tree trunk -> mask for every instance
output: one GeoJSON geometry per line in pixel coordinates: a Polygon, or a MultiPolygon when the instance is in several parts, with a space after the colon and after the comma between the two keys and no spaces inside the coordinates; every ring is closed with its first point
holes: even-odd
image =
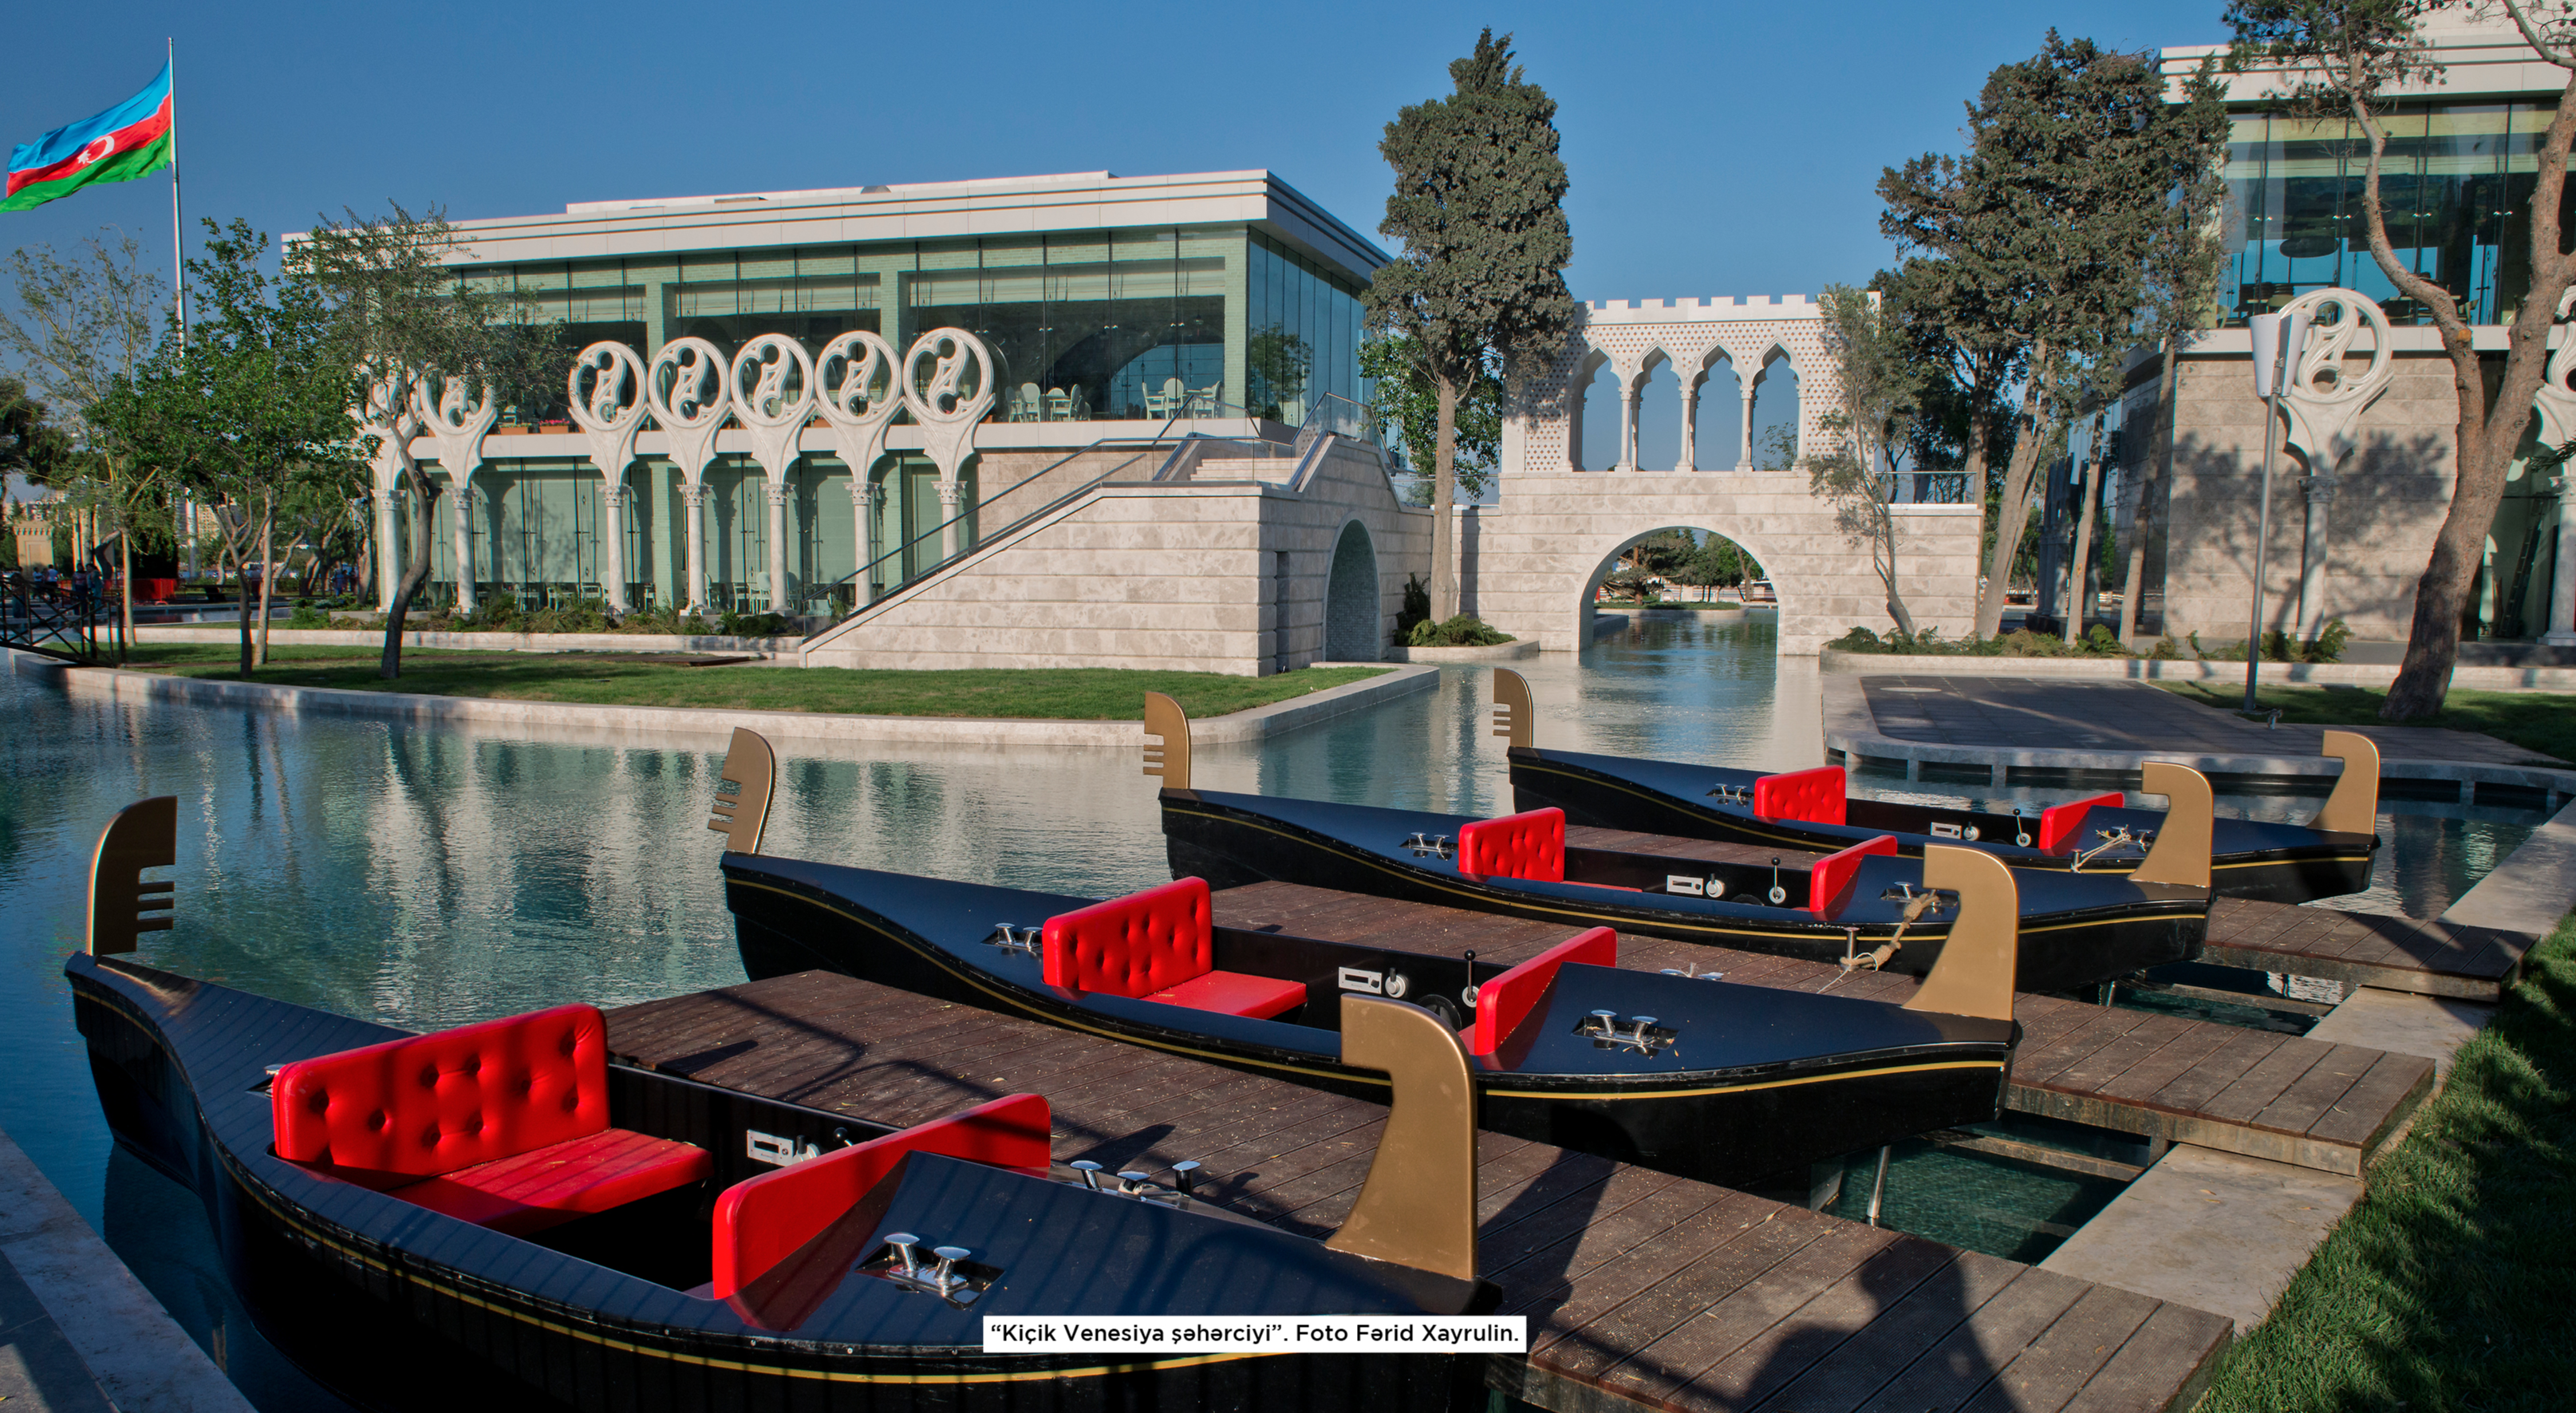
{"type": "Polygon", "coordinates": [[[2101,465],[2098,453],[2088,464],[2080,517],[2077,525],[2074,554],[2069,573],[2069,604],[2063,632],[2063,641],[2072,645],[2082,636],[2085,622],[2092,607],[2091,549],[2094,518],[2098,514],[2101,465]]]}
{"type": "Polygon", "coordinates": [[[119,534],[120,624],[120,640],[118,646],[119,666],[125,665],[129,657],[128,649],[134,637],[131,531],[119,534]]]}
{"type": "Polygon", "coordinates": [[[246,575],[242,573],[243,558],[236,549],[234,537],[226,535],[225,554],[234,566],[236,581],[237,622],[239,626],[239,650],[237,674],[246,679],[252,675],[252,652],[251,604],[247,589],[246,575]]]}
{"type": "Polygon", "coordinates": [[[437,491],[416,466],[405,466],[402,483],[414,494],[407,536],[407,559],[386,623],[386,635],[380,659],[379,676],[383,681],[399,678],[402,639],[407,612],[416,595],[426,585],[430,571],[433,513],[437,491]]]}
{"type": "Polygon", "coordinates": [[[274,554],[274,491],[263,495],[259,548],[262,559],[263,571],[259,596],[259,611],[254,659],[255,665],[264,667],[268,660],[270,627],[269,623],[274,583],[277,576],[277,566],[272,562],[274,554]]]}
{"type": "Polygon", "coordinates": [[[2035,347],[2025,382],[2020,422],[1996,513],[1996,532],[1987,567],[1987,582],[1980,596],[1975,631],[1983,637],[1999,636],[2009,573],[2027,529],[2028,502],[2047,435],[2041,420],[2040,390],[2048,368],[2050,353],[2045,343],[2035,347]]]}
{"type": "Polygon", "coordinates": [[[1435,468],[1432,507],[1434,516],[1431,575],[1431,622],[1443,623],[1458,613],[1458,593],[1452,570],[1455,478],[1455,419],[1460,390],[1448,375],[1435,373],[1436,405],[1435,468]]]}

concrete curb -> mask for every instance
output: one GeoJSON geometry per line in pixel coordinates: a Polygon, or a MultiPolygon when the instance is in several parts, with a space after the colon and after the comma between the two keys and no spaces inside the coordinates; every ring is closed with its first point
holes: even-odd
{"type": "MultiPolygon", "coordinates": [[[[2243,683],[2243,662],[2122,658],[2036,658],[1852,653],[1828,648],[1819,655],[1824,674],[2063,677],[2106,680],[2243,683]]],[[[2260,665],[2258,681],[2279,684],[2347,684],[2383,687],[2392,682],[2399,668],[2393,664],[2266,663],[2260,665]]],[[[2576,691],[2576,668],[2456,666],[2452,687],[2486,690],[2576,691]]]]}
{"type": "MultiPolygon", "coordinates": [[[[550,652],[578,651],[755,653],[767,656],[795,653],[802,644],[801,637],[749,638],[712,635],[632,634],[540,634],[497,632],[441,632],[407,631],[403,636],[405,648],[497,651],[550,652]]],[[[271,645],[355,646],[376,648],[384,642],[382,632],[338,629],[288,629],[271,627],[271,645]]],[[[228,625],[219,627],[137,626],[136,641],[146,643],[232,644],[238,642],[238,628],[228,625]]]]}
{"type": "MultiPolygon", "coordinates": [[[[724,736],[741,725],[775,739],[997,747],[1141,748],[1144,737],[1140,722],[946,718],[714,709],[603,706],[281,686],[188,678],[104,668],[72,668],[33,658],[40,666],[22,670],[51,673],[73,694],[128,700],[243,707],[289,715],[339,715],[384,718],[426,725],[473,724],[520,728],[559,727],[650,735],[724,736]]],[[[1381,668],[1383,676],[1192,724],[1192,742],[1205,745],[1258,741],[1437,686],[1438,668],[1429,665],[1317,664],[1381,668]]],[[[16,663],[32,658],[12,651],[16,663]]]]}
{"type": "Polygon", "coordinates": [[[1505,643],[1480,646],[1434,647],[1395,646],[1388,649],[1387,661],[1444,664],[1512,661],[1537,657],[1542,650],[1540,639],[1525,638],[1505,643]]]}
{"type": "MultiPolygon", "coordinates": [[[[0,1133],[0,1259],[15,1271],[93,1380],[104,1401],[117,1409],[180,1413],[254,1413],[250,1404],[8,1136],[0,1133]]],[[[46,1390],[35,1406],[72,1407],[79,1401],[59,1390],[46,1390]]],[[[33,1342],[22,1328],[9,1333],[23,1364],[33,1342]]]]}
{"type": "MultiPolygon", "coordinates": [[[[2141,763],[2151,760],[2185,763],[2209,776],[2219,789],[2281,789],[2324,794],[2341,768],[2337,760],[2311,755],[2200,754],[2177,751],[2126,752],[1971,746],[1905,741],[1879,733],[1859,676],[1830,672],[1821,679],[1823,735],[1828,763],[1902,769],[1909,780],[1921,780],[1925,766],[1984,769],[1990,785],[2001,786],[2033,775],[2078,773],[2135,788],[2141,763]]],[[[2433,798],[2454,795],[2461,804],[2478,803],[2481,786],[2489,790],[2485,803],[2529,807],[2537,793],[2543,808],[2556,809],[2576,799],[2576,771],[2470,762],[2382,758],[2382,781],[2413,781],[2442,790],[2429,795],[2421,785],[2406,795],[2433,798]]],[[[1952,659],[1886,657],[1877,661],[1947,663],[1952,659]]],[[[1937,667],[1919,675],[1941,675],[1937,667]]]]}

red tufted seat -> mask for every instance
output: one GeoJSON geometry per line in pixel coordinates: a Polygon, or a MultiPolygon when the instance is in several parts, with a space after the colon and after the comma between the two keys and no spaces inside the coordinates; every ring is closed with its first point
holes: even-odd
{"type": "Polygon", "coordinates": [[[2119,808],[2125,804],[2125,794],[2114,792],[2047,808],[2041,813],[2037,842],[2040,849],[2054,854],[2064,844],[2071,849],[2090,810],[2096,807],[2119,808]]]}
{"type": "Polygon", "coordinates": [[[1529,1017],[1552,984],[1559,968],[1570,962],[1607,967],[1616,966],[1617,936],[1613,929],[1598,926],[1570,938],[1488,980],[1478,988],[1476,1014],[1466,1034],[1468,1050],[1475,1055],[1493,1055],[1529,1017]]]}
{"type": "Polygon", "coordinates": [[[697,1146],[609,1127],[604,1020],[594,1007],[569,1005],[291,1063],[277,1072],[271,1094],[276,1153],[482,1226],[522,1235],[703,1179],[713,1171],[711,1157],[697,1146]]]}
{"type": "Polygon", "coordinates": [[[1755,781],[1752,809],[1757,818],[1841,825],[1846,822],[1847,796],[1845,768],[1839,766],[1827,766],[1798,771],[1762,776],[1755,781]]]}
{"type": "Polygon", "coordinates": [[[1550,807],[1490,820],[1477,820],[1460,827],[1457,843],[1457,867],[1464,874],[1554,882],[1564,882],[1565,815],[1561,809],[1550,807]]]}
{"type": "Polygon", "coordinates": [[[1043,976],[1046,984],[1253,1018],[1272,1018],[1304,1004],[1307,989],[1301,983],[1213,969],[1212,909],[1208,884],[1192,877],[1047,919],[1043,931],[1043,976]]]}
{"type": "Polygon", "coordinates": [[[1850,897],[1861,863],[1871,855],[1895,856],[1898,851],[1894,835],[1880,835],[1821,858],[1812,867],[1810,874],[1809,909],[1819,919],[1829,919],[1839,913],[1850,897]]]}

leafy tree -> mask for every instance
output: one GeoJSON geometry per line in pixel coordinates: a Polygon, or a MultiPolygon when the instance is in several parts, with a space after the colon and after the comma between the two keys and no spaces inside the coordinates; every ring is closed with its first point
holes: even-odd
{"type": "MultiPolygon", "coordinates": [[[[1421,362],[1418,343],[1408,335],[1390,334],[1365,340],[1360,347],[1361,372],[1375,383],[1372,413],[1378,420],[1380,432],[1408,468],[1420,476],[1436,458],[1438,439],[1438,393],[1421,362]]],[[[1470,503],[1481,498],[1490,481],[1499,452],[1503,386],[1488,367],[1478,365],[1457,404],[1452,432],[1452,469],[1457,495],[1470,503]]],[[[1430,504],[1427,483],[1421,503],[1430,504]]]]}
{"type": "Polygon", "coordinates": [[[1990,636],[1999,628],[2008,573],[2021,548],[2023,518],[2041,465],[2063,447],[2068,420],[2114,391],[2118,356],[2135,342],[2139,311],[2152,303],[2151,270],[2185,224],[2172,196],[2203,155],[2165,103],[2163,81],[2151,56],[2104,51],[2088,40],[2065,40],[2052,30],[2038,56],[1995,69],[1967,115],[1971,150],[1963,158],[1928,153],[1882,175],[1883,229],[1910,257],[1891,280],[1891,293],[1944,343],[1969,411],[1967,469],[1972,483],[1984,480],[1992,435],[1981,414],[2018,387],[2013,445],[2002,478],[1994,524],[1999,527],[1978,609],[1977,631],[1990,636]]]}
{"type": "Polygon", "coordinates": [[[1892,449],[1906,445],[1914,403],[1914,376],[1907,364],[1905,336],[1880,314],[1878,296],[1848,286],[1829,285],[1821,298],[1825,350],[1836,366],[1842,392],[1841,403],[1818,419],[1831,441],[1829,449],[1805,459],[1813,492],[1833,508],[1837,528],[1855,545],[1866,545],[1885,593],[1885,606],[1898,631],[1910,637],[1916,630],[1901,593],[1898,573],[1899,533],[1891,507],[1895,487],[1890,460],[1892,449]]]}
{"type": "MultiPolygon", "coordinates": [[[[487,284],[462,279],[446,261],[459,242],[453,227],[436,206],[417,216],[391,203],[389,215],[325,219],[289,249],[287,263],[296,278],[312,282],[336,317],[338,336],[352,371],[351,406],[378,395],[395,407],[408,406],[413,390],[432,374],[473,378],[505,404],[540,405],[560,396],[565,326],[534,321],[526,307],[487,284]]],[[[429,575],[433,505],[443,488],[406,456],[403,478],[411,509],[405,568],[388,615],[379,671],[384,679],[398,678],[405,617],[429,575]]]]}
{"type": "Polygon", "coordinates": [[[1794,423],[1776,423],[1758,433],[1756,441],[1756,459],[1759,469],[1766,471],[1787,471],[1794,468],[1798,460],[1798,429],[1794,423]]]}
{"type": "Polygon", "coordinates": [[[1567,185],[1551,98],[1513,60],[1509,34],[1497,41],[1488,28],[1471,54],[1450,64],[1454,94],[1403,108],[1386,129],[1380,150],[1397,176],[1380,231],[1402,242],[1403,254],[1377,273],[1366,298],[1372,328],[1411,336],[1418,367],[1434,393],[1432,618],[1443,622],[1456,613],[1452,516],[1456,490],[1455,439],[1459,408],[1481,374],[1511,382],[1556,352],[1580,313],[1561,276],[1571,254],[1570,232],[1561,204],[1567,185]]]}
{"type": "Polygon", "coordinates": [[[72,464],[73,450],[70,434],[50,420],[50,410],[45,403],[30,395],[23,380],[0,375],[0,473],[15,474],[36,485],[51,486],[72,464]]]}
{"type": "Polygon", "coordinates": [[[2562,296],[2576,278],[2576,260],[2560,222],[2571,142],[2576,142],[2576,9],[2558,0],[2503,0],[2503,8],[2543,60],[2568,72],[2553,118],[2539,145],[2529,221],[2529,286],[2514,320],[2500,378],[2491,384],[2474,347],[2461,296],[2407,267],[2388,236],[2381,172],[2389,135],[2381,120],[2394,89],[2434,81],[2443,70],[2429,58],[2417,31],[2419,17],[2433,7],[2417,0],[2234,0],[2225,16],[2236,34],[2236,63],[2264,59],[2285,69],[2295,85],[2287,105],[2300,117],[2348,117],[2368,139],[2361,221],[2374,260],[2400,293],[2428,310],[2453,366],[2457,411],[2455,481],[2450,504],[2418,583],[2407,649],[2380,713],[2388,721],[2428,717],[2441,710],[2456,661],[2461,623],[2512,459],[2530,424],[2533,400],[2550,358],[2548,339],[2562,296]]]}
{"type": "MultiPolygon", "coordinates": [[[[158,468],[106,433],[90,413],[155,353],[163,338],[168,285],[141,264],[139,242],[120,234],[112,244],[100,236],[86,237],[77,253],[65,257],[46,245],[19,247],[6,260],[18,307],[15,313],[0,310],[0,348],[18,366],[34,394],[69,421],[69,444],[52,462],[53,483],[64,491],[62,508],[91,512],[103,534],[116,536],[122,584],[120,644],[132,642],[131,552],[138,539],[148,545],[166,541],[172,520],[158,468]]],[[[79,545],[74,553],[86,557],[96,545],[79,545]]]]}
{"type": "Polygon", "coordinates": [[[292,264],[274,281],[260,270],[268,239],[237,218],[226,228],[207,220],[201,255],[187,263],[200,315],[184,350],[173,337],[93,409],[93,420],[123,444],[167,471],[194,499],[213,506],[225,558],[239,572],[256,562],[262,570],[256,604],[245,591],[240,622],[240,671],[246,676],[265,660],[270,605],[276,577],[279,502],[350,495],[362,483],[363,463],[351,410],[349,364],[337,321],[317,290],[292,264]]]}

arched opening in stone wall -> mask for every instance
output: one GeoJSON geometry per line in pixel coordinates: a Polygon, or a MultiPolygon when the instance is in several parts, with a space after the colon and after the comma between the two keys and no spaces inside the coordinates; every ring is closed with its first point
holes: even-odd
{"type": "Polygon", "coordinates": [[[1567,409],[1571,424],[1567,430],[1574,471],[1603,471],[1617,465],[1621,436],[1619,385],[1617,375],[1605,356],[1596,351],[1586,356],[1569,381],[1567,409]]]}
{"type": "Polygon", "coordinates": [[[1797,444],[1801,415],[1799,391],[1795,369],[1786,351],[1775,346],[1766,356],[1754,380],[1753,463],[1759,470],[1793,470],[1806,449],[1797,444]]]}
{"type": "Polygon", "coordinates": [[[1637,466],[1644,471],[1679,469],[1681,415],[1679,377],[1671,360],[1660,352],[1650,353],[1637,395],[1637,466]]]}
{"type": "Polygon", "coordinates": [[[1585,584],[1585,605],[1613,611],[1651,606],[1656,603],[1687,604],[1736,600],[1758,602],[1765,571],[1752,553],[1724,534],[1700,526],[1672,525],[1638,532],[1602,558],[1585,584]]]}
{"type": "Polygon", "coordinates": [[[1689,469],[1724,471],[1738,468],[1742,449],[1742,384],[1732,360],[1723,350],[1717,350],[1703,371],[1693,410],[1693,465],[1689,469]]]}
{"type": "Polygon", "coordinates": [[[1327,580],[1325,619],[1325,654],[1332,661],[1376,661],[1384,655],[1379,640],[1380,609],[1377,559],[1368,530],[1355,519],[1345,524],[1337,540],[1327,580]]]}

